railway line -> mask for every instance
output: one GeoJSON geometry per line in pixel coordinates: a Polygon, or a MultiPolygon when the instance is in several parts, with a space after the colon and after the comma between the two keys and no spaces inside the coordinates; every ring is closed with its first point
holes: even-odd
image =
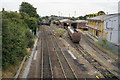
{"type": "MultiPolygon", "coordinates": [[[[54,43],[55,50],[58,58],[60,62],[62,69],[66,79],[71,79],[69,78],[73,79],[77,79],[77,77],[72,68],[71,67],[71,66],[68,61],[66,57],[64,55],[60,47],[59,46],[59,45],[55,36],[51,36],[51,38],[54,43]]],[[[52,34],[53,34],[51,30],[50,32],[52,34]]]]}
{"type": "Polygon", "coordinates": [[[103,77],[107,79],[108,78],[112,78],[116,80],[118,80],[118,78],[113,74],[105,68],[104,69],[103,65],[96,60],[85,50],[84,49],[81,45],[74,43],[68,38],[67,39],[67,40],[70,44],[72,46],[78,51],[83,54],[81,55],[94,67],[97,71],[98,69],[98,73],[99,71],[103,76],[103,77]]]}
{"type": "MultiPolygon", "coordinates": [[[[31,70],[35,73],[31,73],[30,71],[30,75],[36,75],[36,74],[39,75],[34,78],[39,77],[40,75],[40,78],[45,79],[49,78],[50,79],[58,78],[67,79],[65,80],[70,79],[74,79],[76,80],[80,78],[78,77],[82,77],[81,76],[79,71],[84,72],[85,71],[85,67],[80,66],[78,61],[78,63],[76,62],[75,64],[75,60],[74,60],[66,55],[67,54],[69,53],[65,53],[60,46],[60,43],[57,41],[59,41],[57,37],[53,34],[51,29],[50,27],[46,27],[42,26],[41,28],[41,32],[40,37],[38,40],[40,40],[39,46],[37,48],[38,51],[41,51],[36,55],[41,58],[37,58],[40,60],[37,60],[37,59],[32,62],[38,61],[36,62],[38,63],[33,64],[33,69],[31,70]],[[81,68],[78,69],[78,66],[82,68],[80,69],[81,68]],[[75,70],[77,69],[80,71],[75,70]],[[35,71],[32,70],[36,69],[35,70],[35,71]],[[36,68],[35,66],[36,64],[36,68]]],[[[90,64],[106,78],[110,78],[109,74],[114,76],[112,78],[116,78],[114,79],[118,78],[116,77],[114,75],[105,68],[104,69],[103,65],[96,60],[85,50],[84,49],[81,45],[72,43],[72,42],[69,38],[68,40],[69,44],[75,48],[75,49],[81,53],[82,53],[82,55],[90,64]]],[[[33,78],[35,77],[34,76],[31,77],[33,78]]],[[[83,80],[85,80],[84,78],[83,80]]]]}
{"type": "Polygon", "coordinates": [[[42,47],[43,45],[42,49],[43,53],[42,51],[42,58],[43,56],[42,61],[42,73],[41,78],[44,78],[42,79],[47,78],[52,78],[53,77],[52,74],[52,70],[50,57],[49,53],[50,55],[49,51],[50,52],[48,48],[49,44],[48,46],[47,39],[47,35],[44,29],[42,29],[43,33],[42,31],[43,34],[42,39],[42,47]]]}
{"type": "Polygon", "coordinates": [[[53,36],[49,30],[47,30],[47,34],[49,35],[48,38],[48,42],[52,44],[49,44],[50,48],[49,46],[50,52],[51,62],[53,69],[53,78],[66,78],[66,76],[64,70],[60,61],[58,57],[59,57],[57,54],[56,50],[55,49],[54,44],[52,40],[51,36],[53,36]]]}
{"type": "MultiPolygon", "coordinates": [[[[96,51],[100,54],[107,60],[112,60],[117,61],[118,59],[113,58],[109,56],[107,52],[103,50],[94,44],[91,38],[86,35],[82,35],[83,37],[84,39],[85,37],[86,42],[96,51]],[[87,40],[86,41],[86,39],[87,39],[87,40]]],[[[116,66],[118,65],[116,64],[112,64],[116,66]]]]}
{"type": "Polygon", "coordinates": [[[102,66],[102,64],[101,64],[96,60],[86,51],[79,45],[75,45],[77,46],[79,50],[87,61],[93,65],[104,77],[105,78],[116,78],[118,77],[114,77],[116,76],[112,74],[112,73],[102,66]]]}
{"type": "Polygon", "coordinates": [[[48,28],[42,27],[41,29],[42,33],[41,31],[42,35],[41,38],[42,42],[41,40],[42,47],[41,45],[42,50],[41,53],[42,51],[42,56],[41,63],[42,61],[41,68],[42,66],[41,74],[41,78],[45,79],[49,78],[51,79],[58,78],[67,79],[65,80],[70,79],[77,79],[76,76],[73,71],[70,65],[65,57],[62,52],[55,38],[55,37],[52,32],[46,29],[48,28]]]}
{"type": "Polygon", "coordinates": [[[82,33],[82,36],[89,46],[94,49],[97,53],[97,54],[100,58],[101,55],[102,60],[106,60],[108,65],[114,67],[113,71],[111,72],[113,72],[117,75],[119,76],[120,74],[120,72],[118,68],[119,66],[118,67],[119,62],[117,57],[117,59],[112,57],[113,56],[111,56],[105,51],[97,46],[92,42],[90,38],[87,37],[87,35],[83,35],[82,33]],[[110,61],[112,62],[109,62],[110,61]]]}
{"type": "MultiPolygon", "coordinates": [[[[94,74],[91,75],[89,73],[87,73],[87,71],[88,70],[87,67],[83,66],[84,64],[79,63],[79,60],[76,59],[74,59],[69,55],[70,53],[68,53],[68,51],[65,50],[65,51],[63,51],[63,54],[67,60],[67,62],[69,63],[72,69],[73,72],[73,71],[77,79],[83,79],[83,80],[86,80],[87,78],[95,78],[94,74]],[[87,76],[86,75],[87,75],[87,76]]],[[[57,45],[63,47],[64,45],[62,45],[61,43],[58,42],[58,40],[57,40],[57,43],[59,43],[59,45],[57,45]]],[[[53,30],[52,31],[54,31],[54,28],[52,27],[53,30]]],[[[54,40],[53,42],[55,42],[54,40]]],[[[57,37],[56,38],[57,39],[57,37]]],[[[53,38],[52,38],[53,39],[53,38]]],[[[62,49],[62,48],[61,48],[62,49]]],[[[64,50],[64,49],[63,49],[64,50]]],[[[90,67],[91,67],[91,66],[90,67]]]]}

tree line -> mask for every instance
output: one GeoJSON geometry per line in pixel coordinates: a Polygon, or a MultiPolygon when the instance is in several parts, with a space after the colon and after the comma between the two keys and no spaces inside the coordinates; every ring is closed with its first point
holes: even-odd
{"type": "Polygon", "coordinates": [[[23,59],[25,55],[29,55],[30,54],[27,50],[28,48],[32,48],[34,43],[35,33],[36,35],[36,29],[38,26],[39,19],[39,15],[37,13],[36,8],[35,8],[30,4],[26,2],[22,2],[19,9],[19,14],[16,10],[15,12],[11,11],[5,11],[4,8],[2,12],[1,10],[2,16],[2,45],[3,43],[2,48],[2,67],[3,71],[4,71],[9,68],[10,65],[17,65],[19,61],[20,62],[23,59]]]}

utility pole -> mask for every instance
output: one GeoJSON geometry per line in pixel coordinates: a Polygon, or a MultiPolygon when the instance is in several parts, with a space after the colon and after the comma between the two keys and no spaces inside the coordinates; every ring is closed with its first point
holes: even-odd
{"type": "Polygon", "coordinates": [[[70,18],[70,14],[69,12],[69,16],[70,18]]]}
{"type": "Polygon", "coordinates": [[[58,15],[60,18],[60,11],[58,11],[58,15]]]}
{"type": "Polygon", "coordinates": [[[62,12],[61,15],[62,17],[62,12]]]}
{"type": "Polygon", "coordinates": [[[76,11],[74,11],[74,18],[76,15],[76,11]]]}

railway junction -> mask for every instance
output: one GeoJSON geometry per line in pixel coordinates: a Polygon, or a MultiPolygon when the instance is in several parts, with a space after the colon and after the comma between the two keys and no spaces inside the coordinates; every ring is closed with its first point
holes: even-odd
{"type": "Polygon", "coordinates": [[[28,71],[27,78],[34,78],[49,79],[47,78],[54,79],[62,79],[81,80],[95,80],[105,78],[104,80],[118,80],[120,74],[117,63],[118,63],[116,57],[110,56],[106,51],[99,47],[95,45],[94,46],[93,39],[88,36],[89,35],[83,34],[81,32],[81,39],[79,43],[73,43],[66,31],[66,36],[64,37],[60,37],[55,34],[55,28],[58,27],[53,25],[51,26],[40,26],[40,30],[38,36],[38,41],[37,41],[35,50],[32,58],[30,67],[28,71]]]}

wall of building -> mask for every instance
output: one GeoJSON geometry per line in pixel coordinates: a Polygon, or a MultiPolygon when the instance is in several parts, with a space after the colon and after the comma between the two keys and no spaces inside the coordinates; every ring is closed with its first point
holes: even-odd
{"type": "Polygon", "coordinates": [[[92,36],[101,37],[102,39],[103,34],[103,30],[104,22],[103,21],[95,20],[89,20],[88,23],[88,31],[92,32],[90,33],[94,35],[92,36]]]}
{"type": "MultiPolygon", "coordinates": [[[[120,16],[118,16],[118,33],[119,35],[118,35],[118,42],[120,46],[120,16]]],[[[119,9],[120,9],[120,5],[119,5],[119,9]]],[[[120,2],[119,3],[120,4],[120,2]]],[[[119,10],[120,11],[120,10],[119,10]]]]}
{"type": "Polygon", "coordinates": [[[104,34],[103,38],[107,39],[108,41],[114,43],[118,45],[120,45],[120,43],[118,41],[119,37],[118,39],[118,27],[119,29],[118,22],[118,16],[116,16],[118,15],[114,16],[104,21],[104,34]]]}
{"type": "Polygon", "coordinates": [[[80,22],[82,23],[78,23],[77,26],[77,28],[80,29],[82,27],[86,27],[86,23],[80,22]]]}

